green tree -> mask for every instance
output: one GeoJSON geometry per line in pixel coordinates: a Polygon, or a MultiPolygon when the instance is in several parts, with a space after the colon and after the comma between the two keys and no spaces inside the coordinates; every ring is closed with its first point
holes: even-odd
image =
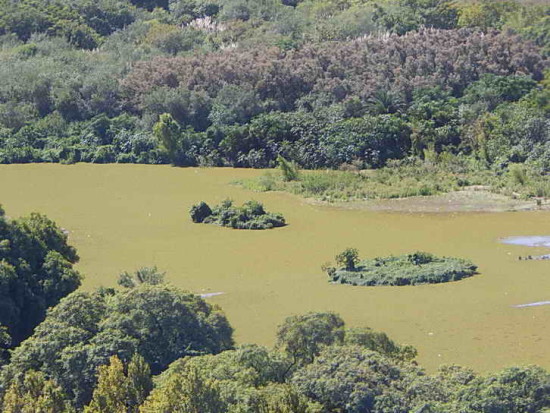
{"type": "Polygon", "coordinates": [[[124,272],[119,275],[118,284],[126,288],[134,288],[142,284],[155,285],[163,284],[164,282],[165,273],[158,270],[156,266],[152,267],[143,267],[139,269],[132,273],[124,272]]]}
{"type": "Polygon", "coordinates": [[[349,271],[355,270],[356,266],[359,262],[359,253],[357,249],[353,248],[347,248],[342,252],[335,257],[336,263],[344,268],[349,271]]]}
{"type": "Polygon", "coordinates": [[[212,211],[208,204],[202,201],[200,203],[192,206],[190,210],[190,214],[191,218],[194,223],[201,223],[208,217],[212,215],[212,211]]]}
{"type": "Polygon", "coordinates": [[[396,343],[388,337],[385,333],[375,331],[369,328],[350,328],[345,331],[345,336],[344,343],[347,345],[358,345],[369,350],[375,351],[394,359],[407,361],[411,361],[417,356],[417,350],[411,346],[402,346],[396,343]]]}
{"type": "Polygon", "coordinates": [[[176,162],[177,156],[177,152],[181,149],[180,146],[181,134],[180,127],[170,114],[166,113],[160,115],[159,121],[154,125],[153,130],[154,135],[162,146],[167,152],[172,160],[176,162]]]}
{"type": "Polygon", "coordinates": [[[93,394],[92,401],[84,410],[85,413],[129,413],[138,412],[140,406],[152,389],[153,385],[149,368],[144,359],[138,355],[134,355],[127,368],[127,372],[125,372],[124,365],[117,356],[110,357],[109,365],[100,366],[98,372],[98,382],[93,394]]]}
{"type": "Polygon", "coordinates": [[[277,334],[276,348],[280,349],[290,357],[292,363],[290,368],[310,363],[320,351],[322,347],[336,343],[342,343],[344,336],[344,322],[338,315],[331,313],[307,313],[309,314],[288,317],[278,329],[277,334]]]}
{"type": "Polygon", "coordinates": [[[11,337],[11,345],[15,346],[28,336],[39,322],[44,318],[47,308],[57,304],[59,300],[80,286],[81,277],[77,271],[73,269],[73,265],[79,259],[75,249],[67,244],[67,235],[52,221],[43,215],[35,213],[17,220],[11,220],[0,214],[0,324],[7,328],[11,337]]]}
{"type": "Polygon", "coordinates": [[[34,371],[29,371],[12,383],[4,394],[2,402],[0,405],[2,412],[9,413],[66,413],[73,412],[62,389],[51,380],[48,380],[43,373],[34,371]]]}
{"type": "Polygon", "coordinates": [[[325,411],[339,411],[349,413],[362,413],[392,411],[410,411],[410,407],[407,402],[402,389],[406,382],[419,375],[420,371],[411,366],[400,366],[394,361],[378,353],[356,346],[336,346],[325,347],[316,359],[310,364],[297,371],[294,375],[291,382],[304,394],[313,400],[322,404],[325,411]],[[390,393],[392,401],[388,400],[390,393]]]}
{"type": "Polygon", "coordinates": [[[167,285],[155,285],[143,284],[119,291],[104,289],[94,293],[76,292],[65,298],[49,312],[44,322],[37,327],[33,335],[12,352],[10,363],[2,372],[0,383],[6,386],[18,375],[32,369],[42,371],[60,384],[75,406],[80,407],[89,402],[97,379],[96,374],[98,366],[107,364],[110,356],[117,356],[122,362],[128,362],[135,353],[141,354],[154,373],[158,374],[176,359],[187,356],[220,352],[232,347],[232,330],[225,316],[218,307],[211,306],[198,296],[167,285]]]}
{"type": "Polygon", "coordinates": [[[297,165],[287,160],[283,157],[280,154],[277,158],[277,162],[282,175],[283,180],[288,182],[289,181],[294,181],[299,179],[299,173],[297,165]]]}
{"type": "Polygon", "coordinates": [[[194,367],[188,367],[180,374],[172,376],[161,390],[163,391],[154,391],[139,411],[143,413],[193,413],[216,412],[226,411],[228,405],[221,399],[219,388],[217,382],[211,379],[203,379],[194,367]]]}

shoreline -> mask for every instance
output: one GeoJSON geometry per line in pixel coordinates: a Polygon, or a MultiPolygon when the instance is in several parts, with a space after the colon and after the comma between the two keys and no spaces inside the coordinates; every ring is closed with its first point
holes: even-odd
{"type": "Polygon", "coordinates": [[[304,198],[309,204],[324,206],[328,206],[345,209],[367,210],[383,212],[414,213],[448,213],[489,212],[515,212],[538,211],[550,211],[550,200],[545,200],[539,205],[536,199],[530,200],[520,200],[483,190],[473,189],[468,189],[436,195],[408,197],[404,198],[340,201],[333,202],[320,200],[312,198],[304,198]]]}

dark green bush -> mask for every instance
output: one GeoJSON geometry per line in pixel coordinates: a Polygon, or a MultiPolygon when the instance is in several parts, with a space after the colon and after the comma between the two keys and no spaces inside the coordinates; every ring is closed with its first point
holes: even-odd
{"type": "Polygon", "coordinates": [[[254,230],[269,229],[286,225],[285,219],[281,214],[275,213],[269,213],[265,211],[262,204],[256,201],[247,201],[240,207],[235,207],[231,200],[226,200],[211,209],[204,201],[193,206],[190,211],[191,219],[196,223],[204,223],[215,224],[236,229],[249,229],[254,230]]]}

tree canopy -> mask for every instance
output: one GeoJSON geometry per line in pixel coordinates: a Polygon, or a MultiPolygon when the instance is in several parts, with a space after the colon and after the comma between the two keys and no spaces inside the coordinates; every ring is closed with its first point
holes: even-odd
{"type": "Polygon", "coordinates": [[[14,347],[30,335],[35,327],[44,319],[47,309],[58,303],[60,299],[77,289],[81,281],[81,277],[77,271],[73,269],[73,264],[79,260],[76,250],[68,244],[67,234],[46,216],[36,213],[17,219],[10,219],[4,215],[3,210],[0,216],[0,324],[11,338],[0,340],[0,348],[6,348],[8,340],[14,347]]]}

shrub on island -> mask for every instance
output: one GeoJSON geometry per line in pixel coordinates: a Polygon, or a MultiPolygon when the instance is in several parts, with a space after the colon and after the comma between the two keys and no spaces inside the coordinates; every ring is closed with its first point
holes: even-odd
{"type": "Polygon", "coordinates": [[[278,213],[269,213],[265,211],[263,205],[256,201],[250,201],[246,202],[240,207],[234,206],[232,201],[227,199],[220,204],[212,208],[204,202],[192,206],[190,213],[192,221],[196,223],[202,223],[215,224],[236,229],[247,229],[254,230],[269,229],[286,225],[284,217],[278,213]]]}
{"type": "Polygon", "coordinates": [[[421,252],[398,256],[380,257],[358,261],[355,249],[347,249],[336,257],[337,261],[342,267],[336,268],[325,265],[323,269],[327,272],[331,281],[336,283],[367,286],[385,285],[394,286],[441,283],[461,280],[476,274],[477,266],[470,261],[465,259],[449,257],[438,257],[429,253],[421,252]]]}

